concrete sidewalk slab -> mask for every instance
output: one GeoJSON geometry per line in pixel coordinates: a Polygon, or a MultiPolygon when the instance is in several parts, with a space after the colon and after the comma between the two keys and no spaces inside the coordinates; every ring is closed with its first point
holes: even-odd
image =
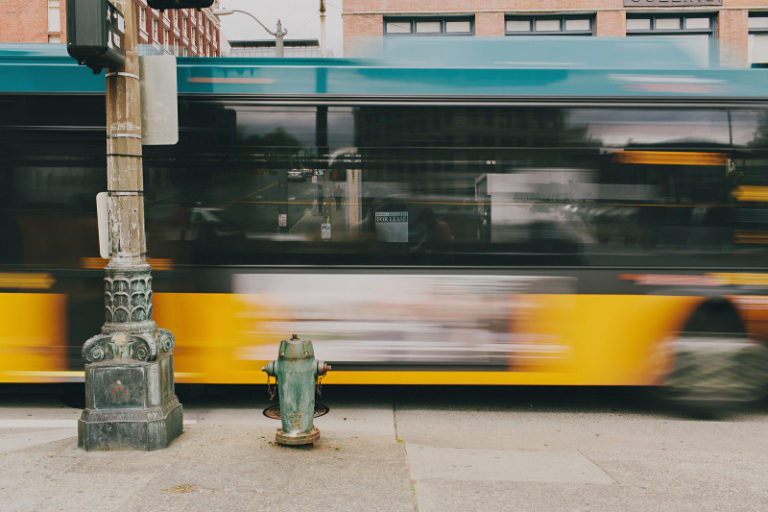
{"type": "Polygon", "coordinates": [[[226,390],[185,406],[185,433],[166,449],[155,452],[85,452],[77,448],[75,422],[80,410],[58,408],[54,399],[49,407],[0,407],[0,512],[163,511],[373,511],[464,512],[468,510],[565,511],[751,511],[768,509],[768,438],[764,434],[768,413],[768,404],[715,422],[687,419],[632,405],[622,407],[618,397],[607,405],[595,404],[592,394],[586,394],[580,405],[559,397],[554,407],[535,410],[528,399],[511,404],[504,393],[476,398],[476,390],[438,394],[431,391],[366,389],[345,394],[332,388],[322,402],[330,405],[330,413],[314,420],[322,435],[315,447],[284,448],[273,443],[280,422],[263,416],[262,409],[271,403],[248,390],[235,395],[226,390]]]}
{"type": "MultiPolygon", "coordinates": [[[[534,412],[508,407],[476,407],[454,404],[427,408],[420,404],[398,404],[396,415],[398,437],[405,442],[415,486],[419,512],[444,512],[448,510],[502,510],[529,511],[556,510],[606,512],[619,510],[646,511],[686,511],[717,510],[740,511],[768,510],[768,486],[764,483],[768,468],[768,439],[765,434],[766,414],[746,415],[719,421],[705,421],[653,413],[569,412],[534,412]],[[576,450],[589,463],[582,467],[598,470],[613,481],[612,485],[574,480],[572,470],[556,478],[565,467],[546,468],[548,453],[559,454],[576,450]],[[471,467],[460,468],[461,460],[468,461],[471,467]],[[530,474],[522,474],[528,466],[530,474]]],[[[572,469],[579,470],[582,466],[575,464],[572,469]]]]}
{"type": "Polygon", "coordinates": [[[567,483],[611,484],[615,481],[601,469],[577,451],[534,451],[512,450],[460,449],[407,444],[407,451],[412,479],[417,482],[421,480],[436,479],[475,481],[552,482],[567,483]]]}
{"type": "Polygon", "coordinates": [[[105,511],[271,511],[281,510],[388,511],[413,511],[414,501],[403,445],[390,437],[337,435],[324,432],[314,447],[286,448],[273,443],[275,428],[249,427],[196,423],[186,426],[184,434],[166,449],[154,452],[86,452],[78,449],[76,436],[4,453],[0,474],[0,501],[3,512],[100,510],[105,511]]]}

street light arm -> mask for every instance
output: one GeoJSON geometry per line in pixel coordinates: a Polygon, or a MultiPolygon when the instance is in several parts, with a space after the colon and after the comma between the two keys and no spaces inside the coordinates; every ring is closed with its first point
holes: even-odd
{"type": "MultiPolygon", "coordinates": [[[[260,20],[250,13],[246,11],[237,9],[231,10],[217,10],[213,13],[218,16],[222,16],[229,15],[235,13],[245,14],[250,17],[254,20],[261,26],[271,35],[277,37],[278,35],[283,36],[287,34],[287,29],[281,30],[278,29],[280,33],[279,34],[268,29],[260,20]]],[[[278,21],[278,27],[280,26],[278,21]]]]}

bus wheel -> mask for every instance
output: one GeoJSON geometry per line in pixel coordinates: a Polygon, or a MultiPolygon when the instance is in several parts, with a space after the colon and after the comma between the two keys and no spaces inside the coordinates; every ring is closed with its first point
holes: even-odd
{"type": "Polygon", "coordinates": [[[719,415],[740,405],[758,400],[765,397],[768,372],[768,347],[747,338],[736,338],[705,336],[698,337],[684,336],[670,342],[675,360],[674,367],[664,380],[660,392],[665,400],[684,412],[697,415],[714,416],[719,415]]]}
{"type": "Polygon", "coordinates": [[[668,347],[675,364],[663,380],[660,392],[665,400],[684,412],[701,416],[717,416],[737,407],[763,398],[768,390],[768,347],[748,337],[745,326],[738,312],[731,302],[721,297],[712,297],[701,304],[689,319],[680,335],[669,342],[668,347]]]}

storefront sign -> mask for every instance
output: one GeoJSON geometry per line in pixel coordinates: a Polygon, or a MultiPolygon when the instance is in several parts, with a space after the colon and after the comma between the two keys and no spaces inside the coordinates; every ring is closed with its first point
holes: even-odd
{"type": "Polygon", "coordinates": [[[698,6],[722,6],[722,0],[624,0],[624,7],[689,7],[698,6]]]}

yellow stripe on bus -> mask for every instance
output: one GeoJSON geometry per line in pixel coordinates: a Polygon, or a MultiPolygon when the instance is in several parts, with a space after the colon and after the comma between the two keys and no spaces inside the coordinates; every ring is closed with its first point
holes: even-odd
{"type": "Polygon", "coordinates": [[[613,160],[618,163],[635,164],[664,165],[687,165],[710,166],[723,166],[729,161],[729,155],[725,153],[707,152],[658,151],[638,151],[629,150],[625,151],[620,151],[613,154],[613,160]]]}
{"type": "MultiPolygon", "coordinates": [[[[80,260],[80,267],[84,269],[104,269],[109,262],[109,260],[98,257],[82,257],[80,260]]],[[[152,270],[172,270],[174,266],[173,260],[168,258],[147,258],[147,262],[152,268],[152,270]]]]}
{"type": "Polygon", "coordinates": [[[0,273],[0,288],[41,289],[50,289],[56,280],[48,273],[0,273]]]}
{"type": "Polygon", "coordinates": [[[740,185],[733,190],[731,194],[737,201],[746,202],[764,202],[768,201],[768,186],[756,186],[740,185]]]}
{"type": "Polygon", "coordinates": [[[59,372],[67,367],[66,295],[46,293],[0,293],[0,380],[7,382],[40,382],[40,372],[59,372]]]}

